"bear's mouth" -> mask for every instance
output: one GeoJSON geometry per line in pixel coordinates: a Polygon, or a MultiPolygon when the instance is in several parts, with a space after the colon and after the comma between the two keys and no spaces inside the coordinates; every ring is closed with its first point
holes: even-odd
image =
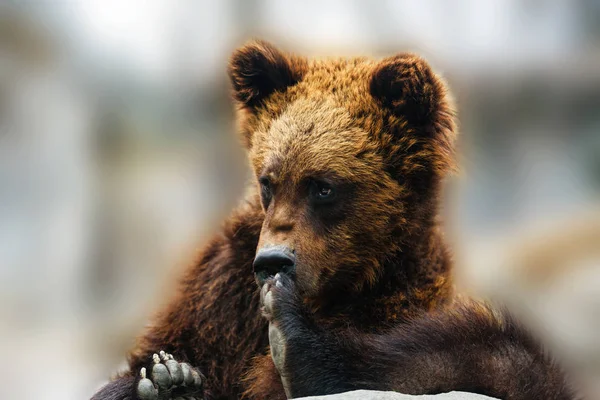
{"type": "Polygon", "coordinates": [[[272,268],[264,269],[254,273],[257,284],[262,287],[267,280],[274,278],[277,273],[281,273],[292,277],[295,266],[290,264],[289,265],[285,265],[280,268],[272,268]]]}

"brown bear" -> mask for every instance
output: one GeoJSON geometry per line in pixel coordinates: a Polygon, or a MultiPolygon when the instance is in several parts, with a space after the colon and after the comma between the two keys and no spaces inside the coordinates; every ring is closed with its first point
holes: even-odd
{"type": "Polygon", "coordinates": [[[266,42],[254,41],[235,51],[228,70],[239,108],[239,127],[255,177],[244,199],[183,278],[177,295],[152,323],[129,355],[130,371],[107,384],[92,399],[229,398],[275,399],[341,392],[354,389],[377,389],[419,394],[459,390],[470,391],[508,399],[565,399],[573,397],[562,373],[536,342],[505,313],[495,312],[482,304],[454,302],[450,255],[441,232],[438,213],[442,180],[455,166],[453,153],[456,128],[446,86],[421,57],[405,53],[379,61],[366,58],[312,60],[283,53],[266,42]]]}

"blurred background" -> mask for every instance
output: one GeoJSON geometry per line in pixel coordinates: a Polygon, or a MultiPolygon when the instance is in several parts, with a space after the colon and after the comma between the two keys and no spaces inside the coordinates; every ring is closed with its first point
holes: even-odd
{"type": "Polygon", "coordinates": [[[245,158],[237,143],[226,73],[227,58],[233,49],[251,37],[261,37],[287,49],[310,55],[387,55],[409,50],[423,54],[448,81],[459,106],[462,173],[450,182],[445,210],[450,238],[457,250],[459,285],[471,293],[504,301],[544,338],[594,398],[600,398],[600,238],[600,0],[416,1],[315,1],[290,2],[270,0],[22,1],[0,2],[0,350],[5,361],[0,364],[0,399],[86,399],[123,364],[123,355],[153,310],[170,296],[176,276],[238,200],[248,175],[245,158]]]}

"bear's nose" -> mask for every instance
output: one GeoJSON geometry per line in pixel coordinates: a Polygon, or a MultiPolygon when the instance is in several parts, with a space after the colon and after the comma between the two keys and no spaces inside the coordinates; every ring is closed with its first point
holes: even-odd
{"type": "Polygon", "coordinates": [[[262,285],[269,277],[281,272],[288,274],[292,272],[295,266],[295,256],[291,250],[284,246],[272,246],[261,248],[256,254],[253,264],[254,272],[259,284],[262,285]]]}

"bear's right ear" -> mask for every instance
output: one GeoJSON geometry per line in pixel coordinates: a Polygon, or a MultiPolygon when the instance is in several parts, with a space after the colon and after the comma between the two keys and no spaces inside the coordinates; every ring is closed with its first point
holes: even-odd
{"type": "Polygon", "coordinates": [[[233,89],[233,96],[238,102],[251,111],[258,107],[264,99],[276,91],[283,91],[301,80],[305,70],[305,63],[303,59],[286,55],[267,42],[255,40],[236,50],[231,57],[228,70],[233,89]]]}

